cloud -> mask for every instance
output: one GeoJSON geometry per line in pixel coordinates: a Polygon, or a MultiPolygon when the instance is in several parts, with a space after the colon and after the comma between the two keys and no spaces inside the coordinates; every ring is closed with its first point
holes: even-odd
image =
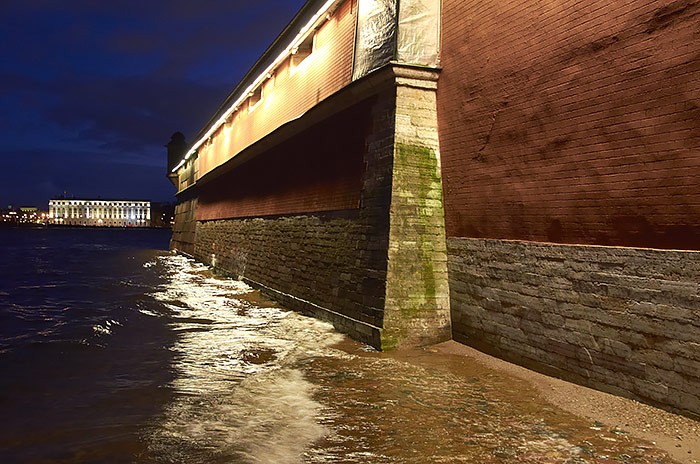
{"type": "MultiPolygon", "coordinates": [[[[4,24],[0,34],[0,104],[0,159],[15,165],[17,174],[7,177],[7,184],[21,190],[35,180],[43,185],[42,196],[51,185],[72,191],[71,185],[88,187],[85,179],[101,173],[109,177],[109,165],[116,173],[148,183],[142,172],[157,177],[152,182],[170,195],[172,189],[159,166],[165,163],[165,145],[174,131],[181,131],[192,140],[242,77],[303,4],[304,0],[262,0],[258,1],[210,0],[195,2],[188,0],[131,0],[96,2],[92,0],[31,0],[3,0],[0,4],[4,24]],[[127,166],[140,172],[127,175],[127,166]]],[[[13,189],[3,186],[0,198],[9,197],[13,189]]],[[[120,182],[110,180],[102,186],[116,189],[120,182]]],[[[136,188],[122,183],[125,190],[136,188]]]]}
{"type": "Polygon", "coordinates": [[[192,137],[199,131],[227,95],[228,89],[222,86],[214,86],[181,79],[161,79],[151,76],[123,79],[94,79],[87,81],[69,81],[61,83],[57,101],[47,109],[47,119],[66,128],[83,127],[80,136],[92,141],[110,143],[117,147],[135,150],[141,145],[156,145],[166,143],[173,132],[178,130],[192,137]]]}
{"type": "Polygon", "coordinates": [[[37,81],[31,76],[16,72],[10,71],[0,71],[0,97],[10,95],[16,95],[20,92],[26,92],[37,88],[37,81]]]}
{"type": "Polygon", "coordinates": [[[0,203],[3,207],[7,204],[45,206],[50,198],[66,191],[70,196],[87,197],[117,198],[121,197],[150,199],[154,201],[169,201],[174,193],[173,185],[165,178],[165,166],[145,166],[124,161],[120,162],[101,156],[93,156],[89,153],[77,153],[70,151],[47,151],[25,150],[23,151],[0,152],[0,157],[6,160],[7,169],[0,173],[0,203]]]}
{"type": "Polygon", "coordinates": [[[206,8],[196,7],[194,2],[177,2],[165,12],[174,19],[166,24],[160,23],[137,29],[122,29],[114,32],[109,39],[109,48],[116,53],[127,53],[154,54],[161,50],[172,50],[165,55],[156,72],[162,76],[185,75],[196,75],[211,82],[221,82],[234,83],[240,79],[289,21],[302,2],[274,1],[240,4],[236,2],[214,2],[206,8]],[[210,74],[205,71],[213,62],[218,64],[210,74]]]}

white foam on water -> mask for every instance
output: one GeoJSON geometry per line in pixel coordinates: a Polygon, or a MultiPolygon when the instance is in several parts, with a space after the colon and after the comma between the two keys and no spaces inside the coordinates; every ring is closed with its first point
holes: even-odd
{"type": "Polygon", "coordinates": [[[300,462],[307,447],[328,432],[317,422],[322,406],[313,399],[314,385],[305,380],[299,365],[303,360],[336,352],[330,347],[344,337],[334,331],[331,325],[279,308],[258,306],[245,296],[254,291],[243,282],[211,277],[206,266],[175,254],[160,258],[171,280],[152,296],[164,304],[170,313],[171,327],[179,335],[173,347],[175,378],[171,385],[176,394],[149,438],[152,450],[167,461],[212,462],[287,463],[300,462]]]}

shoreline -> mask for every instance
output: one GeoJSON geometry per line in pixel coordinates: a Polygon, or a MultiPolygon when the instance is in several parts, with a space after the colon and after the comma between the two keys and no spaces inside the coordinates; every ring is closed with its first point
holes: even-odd
{"type": "Polygon", "coordinates": [[[675,460],[682,464],[700,464],[700,423],[687,417],[669,412],[637,401],[603,392],[545,375],[488,355],[466,345],[453,341],[449,341],[423,349],[427,351],[448,355],[455,355],[470,359],[485,367],[525,381],[533,386],[543,400],[565,411],[581,418],[604,424],[606,428],[623,429],[636,438],[650,442],[660,449],[666,452],[675,460]]]}

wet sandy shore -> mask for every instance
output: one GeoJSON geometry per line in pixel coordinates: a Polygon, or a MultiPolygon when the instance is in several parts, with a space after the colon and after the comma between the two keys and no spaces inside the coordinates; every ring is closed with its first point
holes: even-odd
{"type": "Polygon", "coordinates": [[[458,355],[500,373],[524,380],[533,386],[544,402],[549,403],[565,411],[592,423],[592,429],[599,428],[603,431],[628,431],[629,438],[646,441],[666,452],[679,463],[690,464],[700,463],[700,422],[635,401],[588,388],[541,374],[485,354],[467,346],[451,341],[426,349],[427,351],[450,355],[458,355]]]}
{"type": "Polygon", "coordinates": [[[419,349],[385,353],[376,352],[349,339],[335,345],[336,355],[313,358],[303,365],[304,376],[316,386],[315,399],[322,405],[318,418],[327,433],[306,452],[302,461],[309,463],[329,463],[371,462],[375,464],[422,463],[508,464],[513,463],[548,464],[651,464],[694,463],[697,458],[697,422],[634,402],[550,378],[488,356],[455,342],[419,349]]]}

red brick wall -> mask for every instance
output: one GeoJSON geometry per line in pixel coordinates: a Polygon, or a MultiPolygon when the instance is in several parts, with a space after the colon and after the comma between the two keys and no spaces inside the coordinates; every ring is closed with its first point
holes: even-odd
{"type": "Polygon", "coordinates": [[[487,2],[472,0],[443,0],[443,70],[439,85],[438,103],[447,229],[448,236],[514,239],[568,243],[700,249],[700,2],[687,0],[586,0],[487,2]]]}
{"type": "Polygon", "coordinates": [[[204,143],[199,149],[199,175],[203,176],[261,138],[293,119],[298,117],[321,101],[338,91],[351,82],[353,51],[357,6],[357,0],[345,0],[332,15],[318,30],[316,36],[315,51],[309,57],[296,67],[292,67],[289,57],[274,71],[274,78],[267,81],[263,87],[263,99],[249,112],[248,99],[235,114],[231,124],[224,125],[213,135],[210,143],[204,143]]]}
{"type": "Polygon", "coordinates": [[[367,106],[362,104],[319,124],[260,156],[221,176],[210,182],[199,185],[199,200],[197,212],[197,220],[223,219],[338,210],[358,208],[361,194],[365,142],[371,121],[367,106]]]}

